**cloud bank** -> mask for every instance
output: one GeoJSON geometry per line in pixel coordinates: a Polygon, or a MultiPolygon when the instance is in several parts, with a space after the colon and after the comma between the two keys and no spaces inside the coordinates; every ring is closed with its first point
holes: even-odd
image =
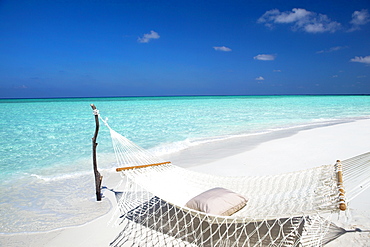
{"type": "Polygon", "coordinates": [[[265,54],[260,54],[254,57],[255,60],[270,61],[275,60],[276,56],[275,55],[265,54]]]}
{"type": "Polygon", "coordinates": [[[229,48],[224,46],[218,47],[214,46],[216,47],[212,47],[217,51],[221,51],[228,52],[233,50],[229,48]]]}
{"type": "Polygon", "coordinates": [[[140,38],[139,36],[138,41],[140,43],[148,43],[150,40],[155,39],[159,39],[160,37],[158,33],[154,31],[151,31],[150,33],[142,35],[144,36],[140,38]]]}
{"type": "Polygon", "coordinates": [[[370,64],[370,56],[362,57],[355,56],[355,58],[353,58],[349,61],[353,62],[357,62],[361,63],[370,64]]]}
{"type": "Polygon", "coordinates": [[[341,24],[335,21],[332,21],[328,16],[308,11],[304,9],[298,8],[293,8],[292,11],[281,12],[277,9],[270,10],[265,12],[257,21],[259,23],[264,23],[266,27],[272,28],[274,24],[293,24],[292,29],[295,31],[300,30],[311,33],[336,32],[341,26],[341,24]]]}
{"type": "MultiPolygon", "coordinates": [[[[342,28],[342,24],[338,22],[332,20],[326,15],[309,11],[305,9],[299,8],[293,8],[292,11],[288,11],[282,12],[277,9],[273,9],[265,12],[257,21],[257,23],[261,23],[270,28],[273,28],[275,24],[290,24],[293,31],[297,31],[300,30],[309,33],[314,33],[335,32],[342,28]]],[[[351,27],[346,31],[350,32],[358,30],[364,25],[370,22],[370,15],[367,9],[363,9],[359,11],[354,11],[352,18],[349,24],[351,27]]]]}

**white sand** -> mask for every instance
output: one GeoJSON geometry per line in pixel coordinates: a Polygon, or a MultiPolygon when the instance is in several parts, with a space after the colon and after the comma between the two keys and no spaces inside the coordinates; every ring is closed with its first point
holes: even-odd
{"type": "MultiPolygon", "coordinates": [[[[268,138],[246,138],[222,144],[212,144],[205,147],[200,147],[167,157],[176,164],[200,172],[224,175],[247,175],[274,174],[305,169],[326,164],[333,164],[338,159],[343,160],[370,151],[370,120],[361,120],[354,122],[304,130],[298,132],[286,131],[277,135],[268,135],[268,138]]],[[[0,246],[51,246],[55,247],[64,246],[109,246],[110,242],[114,240],[120,230],[109,223],[115,207],[113,206],[111,211],[106,215],[84,225],[42,233],[0,235],[0,246]]],[[[349,204],[351,217],[341,225],[347,229],[359,228],[363,230],[370,230],[370,188],[349,204]]],[[[326,246],[332,247],[337,246],[370,246],[370,232],[356,232],[346,234],[326,246]]],[[[106,174],[103,181],[107,187],[112,188],[117,181],[119,177],[112,174],[106,174]]],[[[106,189],[104,193],[105,198],[115,202],[114,194],[106,189]]]]}

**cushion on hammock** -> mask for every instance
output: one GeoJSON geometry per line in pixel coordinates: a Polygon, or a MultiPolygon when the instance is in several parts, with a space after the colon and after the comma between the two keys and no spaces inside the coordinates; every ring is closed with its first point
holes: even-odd
{"type": "Polygon", "coordinates": [[[235,213],[244,207],[247,203],[247,199],[240,195],[234,192],[224,188],[217,187],[206,191],[196,196],[190,200],[186,203],[186,207],[199,211],[204,212],[210,214],[224,216],[229,216],[235,213]]]}

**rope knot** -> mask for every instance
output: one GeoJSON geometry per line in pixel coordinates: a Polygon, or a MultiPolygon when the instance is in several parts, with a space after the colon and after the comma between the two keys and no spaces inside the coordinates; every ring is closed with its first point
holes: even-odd
{"type": "Polygon", "coordinates": [[[94,109],[93,112],[94,115],[99,115],[99,110],[98,109],[94,109]]]}

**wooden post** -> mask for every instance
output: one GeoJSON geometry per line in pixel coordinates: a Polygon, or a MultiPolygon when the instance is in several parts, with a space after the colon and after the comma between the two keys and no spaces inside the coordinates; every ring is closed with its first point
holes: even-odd
{"type": "Polygon", "coordinates": [[[340,161],[341,160],[337,160],[336,164],[337,174],[337,183],[339,190],[339,209],[343,211],[345,211],[347,207],[345,201],[345,192],[343,182],[342,165],[340,161]]]}
{"type": "Polygon", "coordinates": [[[99,129],[99,114],[94,104],[91,104],[92,109],[95,116],[95,120],[96,126],[94,135],[92,139],[92,143],[93,159],[93,167],[95,178],[96,193],[96,197],[97,201],[101,201],[101,189],[102,177],[99,172],[97,166],[97,159],[96,150],[98,143],[96,143],[97,138],[99,129]]]}

